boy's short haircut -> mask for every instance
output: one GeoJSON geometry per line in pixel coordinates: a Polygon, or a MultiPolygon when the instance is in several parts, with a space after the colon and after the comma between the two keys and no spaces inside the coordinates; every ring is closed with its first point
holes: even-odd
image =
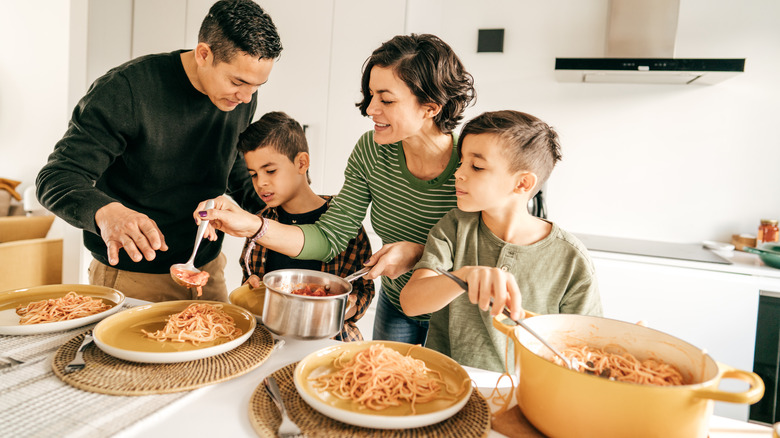
{"type": "Polygon", "coordinates": [[[237,53],[242,52],[259,59],[275,59],[279,57],[282,50],[281,42],[276,28],[270,16],[256,3],[250,0],[220,0],[212,5],[199,30],[198,41],[208,44],[212,51],[215,63],[224,62],[230,62],[237,53]]]}
{"type": "MultiPolygon", "coordinates": [[[[309,153],[308,143],[302,126],[294,119],[285,113],[277,111],[267,113],[258,120],[247,127],[239,136],[237,150],[242,153],[246,153],[269,146],[293,162],[300,152],[309,153]]],[[[307,182],[311,182],[307,170],[307,182]]]]}
{"type": "Polygon", "coordinates": [[[511,172],[527,171],[535,173],[538,179],[536,189],[531,196],[535,195],[550,175],[556,163],[562,159],[559,137],[555,130],[543,121],[529,114],[511,110],[486,112],[469,121],[462,129],[458,145],[458,152],[460,156],[464,139],[469,135],[490,134],[496,135],[503,143],[504,153],[509,162],[509,168],[511,172]]]}

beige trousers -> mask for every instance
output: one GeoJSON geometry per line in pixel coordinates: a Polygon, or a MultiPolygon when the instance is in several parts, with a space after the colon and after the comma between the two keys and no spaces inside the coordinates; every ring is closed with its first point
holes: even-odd
{"type": "Polygon", "coordinates": [[[188,289],[174,282],[169,274],[147,274],[121,270],[103,264],[93,259],[89,268],[89,284],[105,286],[116,289],[124,293],[128,297],[155,302],[178,300],[190,300],[197,299],[227,302],[227,290],[225,281],[224,270],[226,263],[226,256],[222,252],[216,259],[199,268],[203,271],[207,271],[210,275],[207,285],[203,287],[203,293],[201,297],[197,297],[197,288],[188,289]]]}

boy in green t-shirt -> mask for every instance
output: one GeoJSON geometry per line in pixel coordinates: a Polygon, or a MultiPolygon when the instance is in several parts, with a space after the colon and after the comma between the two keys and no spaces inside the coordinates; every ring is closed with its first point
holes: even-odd
{"type": "Polygon", "coordinates": [[[426,346],[450,356],[461,364],[500,372],[505,370],[506,337],[492,326],[492,318],[506,306],[515,320],[524,316],[524,309],[540,314],[565,313],[601,315],[601,304],[593,266],[585,248],[579,240],[553,223],[530,215],[527,205],[548,177],[561,155],[557,133],[544,122],[528,114],[508,110],[482,114],[464,125],[459,142],[460,166],[455,175],[458,207],[445,215],[429,233],[423,256],[415,267],[415,272],[401,293],[401,304],[405,313],[411,316],[433,312],[426,346]],[[468,294],[451,280],[436,273],[435,268],[450,270],[469,284],[468,294]]]}

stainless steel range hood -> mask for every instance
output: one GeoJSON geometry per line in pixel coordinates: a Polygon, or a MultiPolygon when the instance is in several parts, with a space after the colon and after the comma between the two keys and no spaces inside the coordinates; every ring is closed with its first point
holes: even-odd
{"type": "Polygon", "coordinates": [[[691,84],[711,85],[736,75],[744,71],[745,58],[736,59],[690,58],[682,59],[674,57],[680,0],[610,0],[606,48],[606,56],[602,58],[556,58],[555,72],[557,80],[567,82],[691,84]]]}

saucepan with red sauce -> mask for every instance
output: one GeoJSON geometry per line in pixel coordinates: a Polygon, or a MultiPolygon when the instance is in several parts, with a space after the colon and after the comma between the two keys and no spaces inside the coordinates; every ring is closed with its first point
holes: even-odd
{"type": "Polygon", "coordinates": [[[264,325],[272,332],[278,335],[310,340],[329,338],[339,333],[343,327],[345,315],[348,305],[348,298],[353,286],[347,279],[323,272],[303,269],[282,269],[266,273],[263,278],[263,283],[266,287],[262,318],[264,325]]]}

